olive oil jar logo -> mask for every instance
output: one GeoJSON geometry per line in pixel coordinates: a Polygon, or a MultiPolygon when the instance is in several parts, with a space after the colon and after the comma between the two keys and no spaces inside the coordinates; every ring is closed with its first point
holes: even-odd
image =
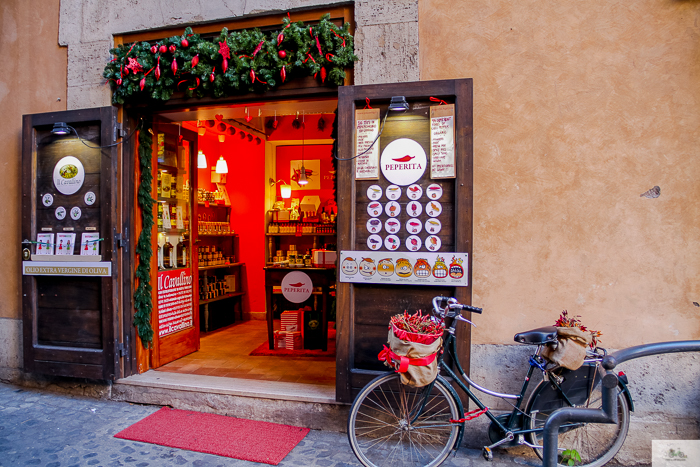
{"type": "Polygon", "coordinates": [[[67,156],[58,161],[53,172],[53,181],[56,188],[60,193],[67,195],[73,194],[80,190],[84,182],[85,176],[85,171],[82,163],[75,157],[71,156],[67,156]]]}

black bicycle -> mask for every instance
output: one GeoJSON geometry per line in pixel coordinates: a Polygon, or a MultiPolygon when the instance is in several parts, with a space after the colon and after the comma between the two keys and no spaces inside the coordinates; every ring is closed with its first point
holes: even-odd
{"type": "MultiPolygon", "coordinates": [[[[515,334],[515,343],[537,345],[537,350],[529,359],[529,368],[519,394],[504,394],[489,390],[474,383],[464,372],[455,351],[455,325],[459,320],[474,325],[461,315],[462,310],[481,313],[480,308],[459,304],[455,298],[435,297],[433,301],[433,317],[445,322],[442,350],[437,356],[440,373],[435,380],[425,387],[415,388],[401,384],[399,375],[394,371],[377,377],[361,390],[353,403],[348,420],[348,438],[353,451],[365,467],[406,466],[438,466],[462,443],[466,421],[484,413],[491,421],[488,434],[492,444],[483,448],[483,455],[488,460],[493,460],[492,449],[498,446],[505,447],[523,445],[531,447],[542,458],[542,434],[545,421],[554,410],[564,407],[598,408],[602,405],[601,392],[602,369],[600,364],[607,351],[599,347],[588,350],[583,366],[574,371],[549,364],[540,354],[545,344],[557,345],[557,328],[552,326],[515,334]],[[469,388],[512,402],[513,410],[509,413],[494,415],[469,388]],[[462,402],[453,385],[459,387],[476,406],[475,410],[464,414],[462,402]],[[525,395],[535,370],[543,372],[543,379],[525,402],[525,395]],[[445,353],[451,355],[452,367],[445,362],[445,353]]],[[[625,376],[621,375],[618,390],[618,419],[616,424],[567,423],[560,427],[558,442],[561,463],[569,458],[579,456],[576,465],[591,467],[603,466],[615,456],[624,443],[628,430],[633,405],[625,376]]]]}

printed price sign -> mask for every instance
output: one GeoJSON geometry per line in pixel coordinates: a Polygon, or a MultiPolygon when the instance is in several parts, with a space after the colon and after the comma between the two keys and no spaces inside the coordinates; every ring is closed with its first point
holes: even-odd
{"type": "Polygon", "coordinates": [[[355,178],[359,180],[362,179],[379,179],[379,141],[377,138],[379,131],[379,122],[380,114],[379,109],[361,109],[356,111],[355,121],[356,137],[356,151],[355,155],[363,154],[355,158],[355,178]]]}
{"type": "Polygon", "coordinates": [[[193,301],[192,276],[190,268],[167,271],[159,271],[157,281],[158,323],[158,336],[162,337],[193,326],[193,301]]]}
{"type": "Polygon", "coordinates": [[[431,154],[431,179],[456,178],[455,159],[455,155],[454,104],[448,104],[450,105],[430,106],[431,154]]]}

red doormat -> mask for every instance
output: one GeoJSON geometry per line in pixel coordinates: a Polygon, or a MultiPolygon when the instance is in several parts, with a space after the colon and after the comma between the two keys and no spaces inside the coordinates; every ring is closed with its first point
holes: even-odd
{"type": "Polygon", "coordinates": [[[284,458],[308,433],[310,429],[266,422],[255,421],[213,414],[179,410],[164,407],[158,411],[113,436],[114,437],[223,456],[254,462],[278,465],[284,458]]]}
{"type": "Polygon", "coordinates": [[[330,329],[328,335],[328,343],[326,352],[320,349],[311,349],[289,350],[282,348],[283,349],[270,350],[267,339],[249,354],[251,356],[269,356],[292,357],[330,357],[335,358],[336,354],[336,330],[330,329]]]}

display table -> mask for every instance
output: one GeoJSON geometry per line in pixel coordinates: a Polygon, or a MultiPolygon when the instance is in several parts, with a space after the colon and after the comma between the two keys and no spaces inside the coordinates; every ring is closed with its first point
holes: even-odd
{"type": "Polygon", "coordinates": [[[322,291],[322,350],[327,351],[328,329],[328,306],[330,290],[330,286],[335,283],[335,269],[307,267],[301,268],[285,268],[265,267],[266,314],[268,329],[268,341],[270,350],[274,349],[273,309],[272,308],[273,288],[282,286],[284,278],[289,274],[296,271],[302,272],[310,278],[313,284],[306,284],[312,288],[320,287],[322,291]]]}

